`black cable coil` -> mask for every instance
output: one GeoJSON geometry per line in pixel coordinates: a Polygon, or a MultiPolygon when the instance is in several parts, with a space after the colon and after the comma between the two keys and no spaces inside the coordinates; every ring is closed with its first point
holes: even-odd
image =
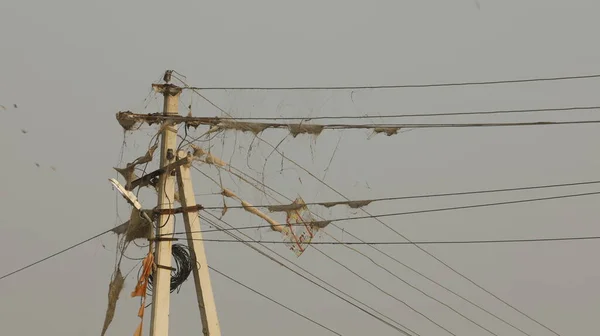
{"type": "MultiPolygon", "coordinates": [[[[194,265],[188,246],[183,245],[179,244],[172,244],[172,254],[174,261],[174,266],[175,270],[171,271],[170,291],[173,292],[176,290],[179,292],[181,285],[186,281],[193,269],[194,265]]],[[[152,291],[153,278],[153,274],[150,274],[148,281],[148,287],[147,285],[148,294],[151,295],[152,291]]]]}

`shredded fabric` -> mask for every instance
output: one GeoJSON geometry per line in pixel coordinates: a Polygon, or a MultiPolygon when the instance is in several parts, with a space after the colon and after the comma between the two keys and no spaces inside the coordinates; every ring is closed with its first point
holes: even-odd
{"type": "Polygon", "coordinates": [[[207,153],[205,158],[203,161],[208,164],[217,165],[221,167],[225,167],[227,164],[223,161],[217,157],[213,155],[209,152],[210,153],[207,153]]]}
{"type": "Polygon", "coordinates": [[[117,120],[124,130],[129,130],[133,129],[135,125],[141,122],[136,118],[135,117],[133,113],[129,111],[125,111],[127,112],[118,112],[116,115],[117,120]]]}
{"type": "Polygon", "coordinates": [[[287,211],[286,213],[287,233],[286,231],[284,241],[287,247],[295,253],[297,257],[300,257],[309,245],[314,237],[319,228],[313,224],[315,221],[302,198],[299,197],[291,204],[299,206],[298,210],[287,211]]]}
{"type": "Polygon", "coordinates": [[[158,144],[155,144],[149,148],[145,155],[139,157],[130,164],[134,165],[138,165],[147,163],[152,161],[154,153],[158,147],[158,144]]]}
{"type": "Polygon", "coordinates": [[[212,132],[220,130],[235,130],[245,132],[252,132],[255,136],[259,134],[270,126],[267,124],[261,123],[247,122],[243,122],[232,120],[223,120],[213,127],[212,132]]]}
{"type": "Polygon", "coordinates": [[[267,209],[271,212],[288,212],[302,209],[305,205],[302,204],[298,204],[294,202],[294,203],[283,205],[272,205],[267,207],[267,209]]]}
{"type": "Polygon", "coordinates": [[[226,197],[235,199],[239,200],[239,197],[234,193],[228,189],[223,189],[221,194],[226,197]]]}
{"type": "Polygon", "coordinates": [[[225,201],[226,200],[223,200],[223,204],[224,204],[221,215],[222,217],[227,213],[228,209],[228,207],[225,201]]]}
{"type": "Polygon", "coordinates": [[[248,212],[253,214],[269,223],[271,226],[272,230],[279,232],[283,232],[284,228],[282,225],[259,210],[249,203],[240,199],[237,195],[230,190],[223,188],[222,195],[229,198],[235,199],[241,202],[243,208],[248,212]]]}
{"type": "Polygon", "coordinates": [[[115,234],[120,235],[125,234],[129,225],[129,220],[122,224],[113,228],[111,231],[112,232],[115,234]]]}
{"type": "Polygon", "coordinates": [[[214,124],[217,119],[219,118],[185,117],[177,115],[173,116],[167,116],[162,113],[141,114],[137,114],[130,111],[124,111],[116,113],[116,118],[120,125],[126,130],[131,130],[137,125],[145,123],[151,126],[154,124],[160,124],[169,119],[174,124],[184,123],[188,127],[196,127],[203,125],[214,124]]]}
{"type": "Polygon", "coordinates": [[[138,311],[138,316],[141,320],[139,325],[134,333],[134,336],[142,336],[142,332],[144,313],[145,310],[146,292],[148,284],[148,279],[152,271],[154,260],[153,254],[150,251],[143,261],[143,269],[142,273],[139,278],[135,288],[133,292],[131,293],[131,297],[142,297],[142,301],[140,307],[138,311]]]}
{"type": "Polygon", "coordinates": [[[131,184],[134,180],[138,179],[138,177],[135,173],[135,165],[131,165],[129,164],[124,168],[112,167],[125,179],[126,183],[125,188],[126,190],[130,190],[131,184]]]}
{"type": "Polygon", "coordinates": [[[371,203],[372,203],[372,200],[360,200],[358,201],[347,201],[333,202],[329,202],[319,203],[319,205],[329,208],[339,205],[346,205],[350,207],[351,208],[356,209],[361,208],[367,206],[371,203]]]}
{"type": "MultiPolygon", "coordinates": [[[[149,223],[142,215],[141,217],[140,211],[133,207],[130,219],[120,225],[115,227],[110,231],[118,235],[125,235],[125,242],[129,242],[134,240],[143,238],[145,239],[150,238],[151,233],[152,229],[152,223],[149,223]]],[[[148,214],[149,218],[153,218],[153,214],[149,211],[143,210],[148,214]]]]}
{"type": "Polygon", "coordinates": [[[125,241],[128,242],[132,241],[136,239],[145,238],[145,239],[150,238],[151,233],[152,229],[152,224],[147,221],[134,206],[132,208],[131,216],[127,228],[125,236],[125,241]]]}
{"type": "Polygon", "coordinates": [[[332,222],[331,220],[325,220],[323,221],[315,221],[311,223],[311,225],[320,229],[322,229],[324,228],[332,222]]]}
{"type": "Polygon", "coordinates": [[[298,124],[289,124],[288,127],[290,133],[294,138],[298,136],[300,134],[309,134],[317,136],[321,134],[324,129],[323,125],[298,124]]]}
{"type": "Polygon", "coordinates": [[[216,165],[221,167],[225,167],[227,164],[219,158],[215,156],[211,153],[206,151],[200,147],[197,146],[193,144],[192,143],[191,147],[193,150],[192,156],[197,160],[204,162],[208,164],[216,165]]]}
{"type": "Polygon", "coordinates": [[[206,153],[202,148],[194,144],[192,144],[190,145],[193,150],[193,152],[192,154],[194,157],[199,159],[203,157],[206,153]]]}
{"type": "MultiPolygon", "coordinates": [[[[193,121],[187,121],[185,124],[186,128],[188,128],[192,127],[196,129],[200,126],[204,124],[203,123],[199,121],[191,120],[193,121]]],[[[192,117],[190,116],[188,115],[188,117],[192,117]]]]}
{"type": "Polygon", "coordinates": [[[374,134],[377,134],[384,133],[388,136],[396,135],[400,129],[400,127],[389,127],[385,128],[374,128],[373,130],[374,134]]]}
{"type": "Polygon", "coordinates": [[[137,165],[148,163],[152,161],[154,153],[159,145],[156,144],[149,148],[145,155],[137,158],[132,162],[127,164],[125,168],[121,168],[113,167],[117,172],[122,175],[126,182],[125,189],[127,190],[131,190],[131,183],[139,177],[135,173],[135,169],[137,165]]]}
{"type": "MultiPolygon", "coordinates": [[[[286,226],[282,225],[271,219],[248,203],[240,200],[244,209],[260,217],[271,224],[272,229],[283,234],[285,245],[299,257],[306,249],[309,246],[317,231],[328,225],[332,221],[315,221],[302,198],[298,197],[293,203],[286,205],[277,205],[267,207],[270,212],[286,212],[286,226]]],[[[239,199],[234,193],[225,188],[222,193],[224,196],[239,199]]]]}
{"type": "MultiPolygon", "coordinates": [[[[331,202],[327,202],[317,203],[317,204],[327,208],[329,208],[340,205],[346,205],[351,208],[356,209],[364,207],[369,205],[374,200],[359,200],[357,201],[347,201],[331,202]]],[[[271,205],[266,207],[271,212],[286,212],[297,211],[302,209],[307,205],[301,204],[294,202],[294,203],[283,205],[271,205]]]]}
{"type": "Polygon", "coordinates": [[[109,285],[108,298],[108,304],[106,312],[102,331],[101,336],[105,335],[114,317],[116,309],[116,305],[120,295],[124,287],[125,278],[123,276],[120,269],[118,267],[109,285]]]}

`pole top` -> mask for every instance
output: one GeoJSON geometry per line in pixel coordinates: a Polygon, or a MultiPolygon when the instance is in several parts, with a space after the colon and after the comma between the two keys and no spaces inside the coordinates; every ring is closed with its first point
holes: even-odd
{"type": "Polygon", "coordinates": [[[170,83],[172,76],[172,74],[174,70],[166,70],[163,76],[163,81],[166,83],[162,84],[152,84],[152,86],[155,92],[164,94],[165,95],[169,94],[170,95],[174,96],[180,93],[182,90],[181,88],[175,85],[170,83]]]}
{"type": "Polygon", "coordinates": [[[175,96],[181,93],[182,89],[182,88],[173,84],[167,83],[163,84],[152,84],[152,88],[153,88],[155,92],[160,93],[167,95],[167,94],[170,95],[175,96]]]}

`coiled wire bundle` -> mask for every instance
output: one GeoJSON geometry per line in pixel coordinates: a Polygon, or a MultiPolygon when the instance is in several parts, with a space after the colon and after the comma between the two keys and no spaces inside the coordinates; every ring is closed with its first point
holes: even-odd
{"type": "MultiPolygon", "coordinates": [[[[181,286],[187,279],[195,266],[190,253],[188,246],[179,244],[172,244],[172,254],[174,262],[173,267],[176,269],[171,271],[170,291],[173,292],[176,290],[179,292],[181,286]]],[[[149,296],[152,292],[153,274],[150,274],[147,287],[149,296]]]]}

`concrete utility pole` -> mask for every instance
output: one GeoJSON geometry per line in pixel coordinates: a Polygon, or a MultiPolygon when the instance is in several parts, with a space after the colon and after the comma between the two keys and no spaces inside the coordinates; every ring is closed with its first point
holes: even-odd
{"type": "MultiPolygon", "coordinates": [[[[154,280],[152,298],[153,296],[150,332],[150,336],[168,336],[169,323],[171,266],[171,249],[172,241],[166,240],[157,240],[155,248],[155,262],[157,266],[153,275],[154,280]]],[[[161,126],[162,130],[161,135],[160,168],[164,167],[174,162],[177,145],[177,130],[167,119],[161,126]]],[[[158,193],[158,209],[174,209],[175,177],[168,171],[160,175],[158,193]]],[[[178,104],[181,88],[166,82],[165,84],[153,84],[154,90],[164,95],[163,115],[178,115],[178,104]]],[[[155,236],[158,238],[171,236],[174,230],[174,215],[166,213],[160,213],[155,236]]]]}
{"type": "MultiPolygon", "coordinates": [[[[161,238],[171,238],[174,230],[175,176],[177,181],[189,248],[196,266],[193,273],[204,336],[217,336],[221,335],[204,246],[200,229],[200,223],[191,180],[190,163],[181,165],[172,165],[176,160],[181,160],[190,154],[183,152],[177,152],[177,131],[168,119],[161,126],[161,140],[160,169],[171,166],[160,175],[158,193],[158,208],[160,212],[156,233],[155,261],[157,266],[154,273],[153,299],[150,332],[150,336],[167,336],[169,328],[170,292],[171,268],[171,250],[172,240],[161,240],[161,238]]],[[[153,88],[164,96],[164,115],[169,116],[178,115],[178,104],[181,88],[169,83],[171,76],[171,71],[167,71],[164,76],[165,84],[154,84],[153,88]]]]}

